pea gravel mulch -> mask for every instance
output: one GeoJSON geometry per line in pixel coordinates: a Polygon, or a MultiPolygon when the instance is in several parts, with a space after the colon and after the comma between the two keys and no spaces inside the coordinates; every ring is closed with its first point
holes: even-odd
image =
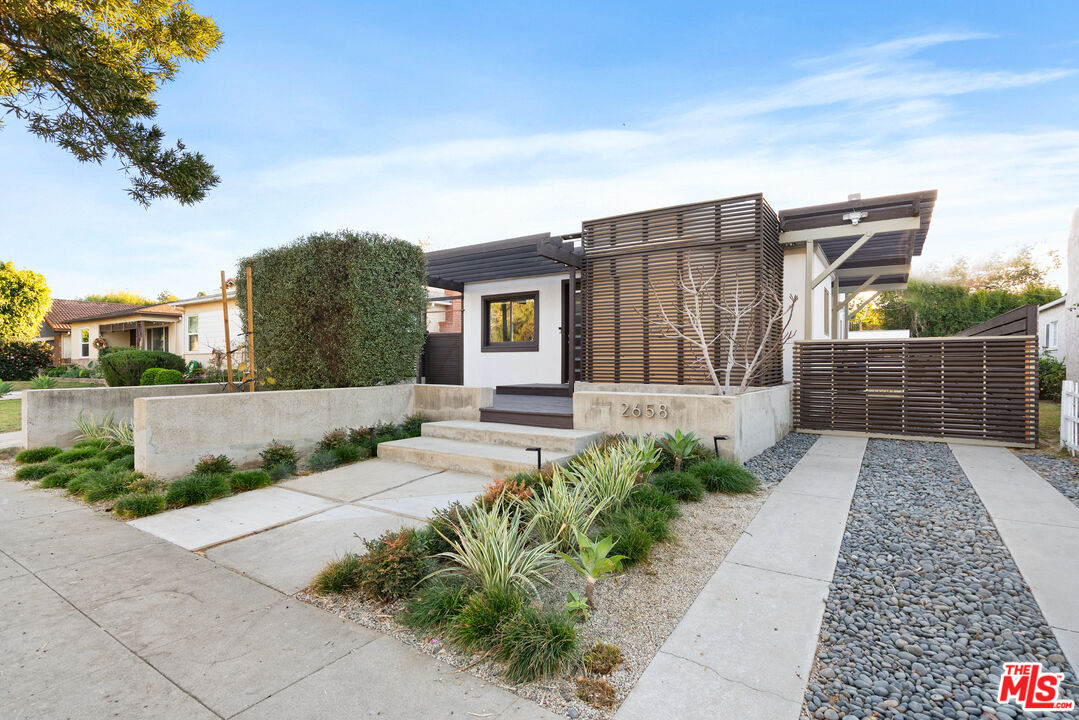
{"type": "MultiPolygon", "coordinates": [[[[816,660],[805,698],[803,717],[843,720],[869,718],[1009,720],[1026,716],[1016,704],[999,705],[994,699],[1004,661],[1036,661],[1065,676],[1064,697],[1079,701],[1079,686],[1030,591],[980,501],[946,444],[887,440],[869,440],[825,611],[816,660]]],[[[1076,713],[1054,712],[1045,717],[1076,720],[1076,713]]]]}
{"type": "Polygon", "coordinates": [[[1037,472],[1075,505],[1079,508],[1079,461],[1074,459],[1043,454],[1033,453],[1022,453],[1018,456],[1030,467],[1037,472]]]}
{"type": "MultiPolygon", "coordinates": [[[[745,464],[761,480],[762,488],[756,495],[735,495],[707,494],[701,502],[680,504],[683,515],[671,523],[674,540],[657,545],[649,562],[634,566],[616,578],[598,583],[596,590],[596,606],[587,623],[578,626],[584,648],[597,640],[619,646],[625,661],[605,679],[614,687],[617,697],[615,707],[603,711],[578,700],[574,682],[564,679],[541,681],[519,686],[507,685],[501,678],[499,664],[481,661],[467,670],[474,675],[504,687],[563,716],[585,720],[608,720],[628,693],[768,497],[776,484],[789,472],[816,440],[816,435],[790,434],[782,441],[745,464]]],[[[363,625],[395,637],[461,669],[480,657],[459,653],[443,644],[440,638],[422,639],[393,621],[393,616],[404,607],[402,603],[382,606],[355,595],[323,597],[301,592],[297,597],[363,625]]],[[[583,591],[583,580],[563,565],[552,575],[553,586],[540,591],[544,602],[555,607],[564,604],[568,589],[583,591]]]]}

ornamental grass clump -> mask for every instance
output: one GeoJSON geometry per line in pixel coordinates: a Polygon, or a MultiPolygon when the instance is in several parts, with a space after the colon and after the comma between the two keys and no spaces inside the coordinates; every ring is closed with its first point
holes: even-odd
{"type": "Polygon", "coordinates": [[[110,462],[125,456],[134,456],[134,449],[133,445],[127,444],[120,444],[109,447],[101,452],[101,457],[110,462]]]}
{"type": "Polygon", "coordinates": [[[405,626],[422,633],[432,633],[443,629],[450,625],[466,604],[474,588],[470,585],[458,579],[446,577],[439,577],[424,583],[414,597],[409,600],[406,610],[398,615],[398,620],[405,626]]]}
{"type": "Polygon", "coordinates": [[[503,624],[497,656],[505,665],[505,677],[510,683],[519,684],[565,674],[577,664],[580,658],[580,650],[574,621],[561,612],[531,607],[525,607],[503,624]]]}
{"type": "Polygon", "coordinates": [[[21,466],[15,472],[13,477],[17,480],[39,480],[55,472],[63,467],[62,463],[55,462],[51,461],[28,464],[21,466]]]}
{"type": "Polygon", "coordinates": [[[336,447],[331,450],[338,464],[346,464],[370,457],[370,449],[346,442],[336,447]]]}
{"type": "Polygon", "coordinates": [[[134,456],[130,454],[126,454],[118,457],[108,463],[108,469],[113,470],[134,470],[135,459],[134,456]]]}
{"type": "Polygon", "coordinates": [[[624,503],[635,486],[645,477],[651,473],[658,463],[659,453],[651,437],[622,438],[615,444],[605,443],[591,448],[575,458],[568,466],[567,471],[572,477],[573,484],[584,488],[591,498],[594,506],[604,502],[617,507],[624,503]]]}
{"type": "Polygon", "coordinates": [[[81,482],[79,486],[80,493],[87,502],[95,502],[114,498],[127,492],[131,484],[139,478],[132,472],[92,471],[79,478],[81,482]]]}
{"type": "Polygon", "coordinates": [[[203,503],[229,494],[231,490],[227,476],[223,474],[205,473],[192,473],[192,474],[174,481],[168,487],[166,493],[166,500],[169,505],[180,507],[203,503]]]}
{"type": "Polygon", "coordinates": [[[553,472],[550,486],[540,493],[528,499],[522,503],[539,538],[557,550],[566,551],[572,548],[578,533],[587,531],[597,516],[612,502],[609,497],[596,502],[593,494],[584,484],[570,485],[568,475],[556,466],[553,472]]]}
{"type": "Polygon", "coordinates": [[[99,453],[99,448],[92,446],[86,446],[82,447],[74,448],[58,454],[50,458],[54,462],[64,464],[68,464],[95,456],[99,453]]]}
{"type": "Polygon", "coordinates": [[[41,478],[39,484],[41,488],[61,487],[66,487],[70,481],[80,475],[80,471],[74,468],[68,467],[63,467],[41,478]]]}
{"type": "Polygon", "coordinates": [[[162,512],[166,506],[166,496],[159,492],[130,492],[118,497],[115,502],[113,508],[117,515],[126,518],[135,518],[148,516],[162,512]]]}
{"type": "Polygon", "coordinates": [[[708,491],[734,494],[755,492],[759,486],[759,482],[755,476],[738,462],[722,458],[714,458],[699,463],[691,468],[690,472],[701,481],[703,485],[708,491]]]}
{"type": "Polygon", "coordinates": [[[17,453],[15,457],[16,462],[22,464],[43,462],[63,452],[62,448],[51,446],[47,446],[37,448],[25,449],[17,453]]]}
{"type": "Polygon", "coordinates": [[[81,470],[98,470],[105,469],[110,463],[99,455],[68,464],[68,467],[81,470]]]}
{"type": "Polygon", "coordinates": [[[325,449],[327,450],[319,450],[314,453],[308,458],[307,463],[308,469],[315,472],[321,472],[335,467],[339,464],[334,450],[325,449]]]}
{"type": "Polygon", "coordinates": [[[675,471],[670,471],[655,475],[652,480],[653,486],[681,501],[698,501],[702,499],[704,494],[704,487],[701,480],[687,472],[675,471]]]}
{"type": "Polygon", "coordinates": [[[670,520],[681,516],[677,500],[669,494],[651,484],[646,484],[635,487],[627,502],[625,507],[647,507],[661,513],[670,520]]]}
{"type": "Polygon", "coordinates": [[[524,525],[520,509],[510,510],[503,502],[488,508],[477,506],[461,512],[456,529],[456,537],[444,537],[453,549],[438,554],[452,564],[437,573],[460,573],[485,590],[497,589],[506,592],[524,588],[536,594],[538,584],[551,584],[545,575],[561,561],[554,551],[556,543],[548,541],[533,545],[528,540],[537,523],[535,517],[524,525]]]}
{"type": "Polygon", "coordinates": [[[314,592],[321,595],[336,594],[341,594],[358,589],[360,580],[359,569],[361,560],[359,554],[350,552],[327,564],[324,568],[314,579],[311,586],[314,592]]]}
{"type": "Polygon", "coordinates": [[[660,511],[646,507],[624,507],[614,511],[604,518],[602,534],[611,536],[614,540],[613,551],[625,557],[627,563],[639,562],[648,558],[654,543],[668,538],[670,534],[667,517],[660,511]]]}
{"type": "Polygon", "coordinates": [[[262,470],[235,471],[227,478],[232,492],[242,492],[264,487],[271,485],[273,481],[268,473],[262,470]]]}
{"type": "Polygon", "coordinates": [[[461,648],[470,651],[478,649],[485,650],[492,648],[499,643],[503,626],[520,612],[525,603],[524,595],[519,588],[488,587],[477,591],[470,595],[453,620],[448,635],[451,642],[461,648]]]}

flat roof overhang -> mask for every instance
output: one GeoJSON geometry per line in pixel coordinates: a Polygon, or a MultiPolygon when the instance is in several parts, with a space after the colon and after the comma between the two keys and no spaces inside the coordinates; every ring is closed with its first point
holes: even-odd
{"type": "Polygon", "coordinates": [[[825,277],[835,273],[841,293],[850,294],[866,291],[899,290],[908,286],[912,257],[921,254],[928,231],[937,195],[936,189],[919,192],[862,199],[779,211],[781,245],[795,245],[810,242],[821,249],[830,266],[814,280],[814,287],[825,277]]]}
{"type": "Polygon", "coordinates": [[[428,286],[461,292],[465,283],[553,274],[580,266],[580,255],[570,239],[575,236],[552,236],[550,232],[455,248],[427,252],[428,286]]]}

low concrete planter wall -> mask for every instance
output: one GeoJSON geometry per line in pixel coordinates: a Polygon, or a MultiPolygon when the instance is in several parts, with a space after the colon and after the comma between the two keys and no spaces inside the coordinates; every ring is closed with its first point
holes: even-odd
{"type": "Polygon", "coordinates": [[[415,386],[415,413],[424,415],[435,421],[448,420],[469,420],[478,421],[480,417],[479,408],[488,407],[493,403],[494,388],[490,387],[469,387],[453,385],[419,384],[415,386]]]}
{"type": "Polygon", "coordinates": [[[74,444],[78,432],[73,421],[82,413],[88,414],[99,420],[111,413],[115,421],[132,420],[134,416],[133,403],[136,398],[203,395],[219,393],[223,389],[222,385],[206,383],[200,384],[156,385],[150,386],[70,388],[24,391],[22,403],[22,447],[37,447],[51,445],[64,447],[74,444]]]}
{"type": "Polygon", "coordinates": [[[657,392],[647,386],[629,385],[631,391],[600,391],[575,389],[573,400],[575,428],[601,430],[612,433],[643,434],[661,434],[678,429],[695,432],[702,443],[711,448],[714,435],[727,435],[729,439],[719,443],[720,453],[743,462],[774,444],[792,430],[791,385],[749,390],[741,395],[720,396],[690,392],[657,392]]]}
{"type": "Polygon", "coordinates": [[[238,464],[259,460],[260,451],[273,440],[291,443],[302,453],[310,451],[328,430],[345,427],[362,427],[400,421],[413,412],[413,384],[386,386],[245,393],[225,393],[211,396],[148,398],[135,400],[135,466],[138,471],[168,477],[189,473],[200,457],[207,454],[225,454],[238,464]]]}

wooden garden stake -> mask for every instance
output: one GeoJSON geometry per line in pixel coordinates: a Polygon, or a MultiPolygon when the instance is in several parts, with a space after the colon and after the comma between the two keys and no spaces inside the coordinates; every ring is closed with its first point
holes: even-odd
{"type": "Polygon", "coordinates": [[[247,338],[248,360],[251,382],[250,392],[255,392],[255,361],[254,344],[253,321],[252,284],[252,272],[249,265],[246,269],[247,297],[247,338]]]}
{"type": "Polygon", "coordinates": [[[227,392],[233,392],[233,376],[230,341],[229,318],[228,312],[226,280],[225,272],[221,270],[221,301],[224,315],[225,347],[227,370],[227,392]]]}

